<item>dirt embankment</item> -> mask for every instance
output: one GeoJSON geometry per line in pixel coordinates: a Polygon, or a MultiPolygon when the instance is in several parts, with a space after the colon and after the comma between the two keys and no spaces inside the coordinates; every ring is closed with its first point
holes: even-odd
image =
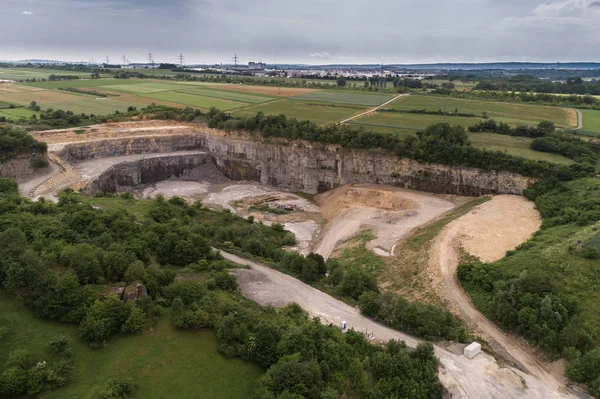
{"type": "Polygon", "coordinates": [[[320,205],[322,214],[329,221],[319,238],[316,251],[327,259],[339,243],[352,236],[363,228],[370,228],[377,238],[366,245],[370,249],[377,249],[377,253],[383,255],[391,254],[396,243],[413,229],[434,219],[456,206],[450,202],[433,195],[389,186],[367,185],[346,185],[315,197],[316,202],[320,205]]]}

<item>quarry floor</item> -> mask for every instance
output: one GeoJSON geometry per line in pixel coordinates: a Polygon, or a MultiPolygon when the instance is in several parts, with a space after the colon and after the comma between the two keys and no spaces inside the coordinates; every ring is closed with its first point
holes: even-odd
{"type": "MultiPolygon", "coordinates": [[[[532,203],[519,196],[498,196],[445,226],[433,242],[426,272],[432,286],[453,312],[461,317],[493,346],[495,351],[517,367],[501,366],[490,356],[483,354],[471,361],[440,346],[435,349],[441,361],[440,380],[453,397],[482,398],[549,398],[570,397],[560,376],[551,374],[551,366],[540,361],[527,345],[501,331],[475,308],[457,280],[456,271],[460,247],[484,261],[494,261],[529,238],[540,227],[540,218],[532,203]]],[[[376,238],[366,245],[377,254],[387,258],[394,254],[395,247],[412,231],[435,220],[466,201],[464,197],[440,196],[391,187],[368,185],[348,185],[313,197],[287,192],[253,182],[223,181],[222,185],[200,181],[168,180],[135,188],[134,193],[137,197],[180,196],[192,201],[201,200],[208,206],[232,211],[244,217],[251,216],[267,224],[280,223],[297,236],[298,244],[294,249],[302,253],[316,252],[328,258],[337,246],[361,230],[370,229],[376,238]]],[[[48,142],[52,165],[50,174],[20,184],[21,193],[37,198],[41,195],[53,200],[59,191],[67,187],[80,188],[115,164],[156,156],[183,154],[188,152],[131,155],[69,163],[56,155],[68,143],[116,138],[177,134],[194,129],[190,124],[150,121],[91,126],[86,134],[77,134],[71,129],[34,133],[37,139],[48,142]]],[[[232,260],[252,267],[248,270],[239,270],[237,274],[244,295],[262,304],[278,306],[295,301],[312,315],[334,324],[346,320],[350,328],[373,334],[375,340],[403,339],[412,347],[419,342],[414,338],[382,326],[364,317],[355,309],[299,281],[259,264],[227,255],[232,260]]]]}

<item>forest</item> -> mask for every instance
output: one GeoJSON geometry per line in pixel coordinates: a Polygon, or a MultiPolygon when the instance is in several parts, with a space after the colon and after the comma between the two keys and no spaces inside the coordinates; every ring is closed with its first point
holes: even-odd
{"type": "Polygon", "coordinates": [[[585,81],[580,77],[571,77],[563,81],[553,81],[546,79],[541,79],[533,76],[525,75],[517,75],[509,77],[498,77],[482,79],[474,86],[474,90],[518,92],[548,93],[563,94],[596,95],[600,94],[600,82],[594,79],[585,81]]]}
{"type": "Polygon", "coordinates": [[[37,141],[23,129],[11,126],[0,128],[0,162],[5,162],[21,154],[36,155],[45,154],[47,150],[47,144],[37,141]]]}

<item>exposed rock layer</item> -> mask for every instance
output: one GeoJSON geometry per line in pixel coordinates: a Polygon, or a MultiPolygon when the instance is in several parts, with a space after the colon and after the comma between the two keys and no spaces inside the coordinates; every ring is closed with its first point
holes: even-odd
{"type": "MultiPolygon", "coordinates": [[[[284,142],[279,140],[274,143],[199,127],[195,133],[169,136],[140,137],[71,144],[64,147],[59,154],[70,161],[142,153],[200,149],[209,153],[212,161],[228,178],[235,180],[252,180],[273,186],[312,194],[326,191],[348,183],[364,183],[393,185],[411,189],[436,193],[476,196],[488,194],[520,194],[533,180],[513,173],[485,171],[479,169],[456,167],[434,164],[420,164],[410,159],[400,159],[393,155],[379,150],[359,150],[302,141],[284,142]]],[[[141,161],[138,172],[125,168],[118,172],[124,176],[116,177],[119,185],[138,184],[147,177],[157,181],[173,171],[181,174],[189,167],[195,167],[193,162],[187,156],[181,158],[181,165],[174,165],[172,158],[167,165],[159,158],[141,161]],[[136,177],[126,177],[131,173],[136,177]]],[[[115,174],[116,168],[105,173],[115,174]]]]}

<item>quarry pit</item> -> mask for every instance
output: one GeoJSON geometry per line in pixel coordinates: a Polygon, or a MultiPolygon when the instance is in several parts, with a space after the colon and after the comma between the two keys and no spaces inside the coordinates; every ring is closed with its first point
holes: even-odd
{"type": "MultiPolygon", "coordinates": [[[[376,237],[366,246],[380,257],[393,257],[395,247],[412,231],[437,219],[472,197],[502,194],[520,194],[533,181],[515,174],[429,164],[425,165],[376,150],[355,150],[337,146],[296,141],[266,140],[247,133],[232,133],[210,129],[201,125],[163,121],[140,121],[91,126],[82,135],[71,129],[32,133],[37,139],[48,143],[51,165],[44,173],[20,182],[21,193],[29,197],[56,200],[58,193],[68,187],[90,194],[100,191],[118,193],[129,192],[138,198],[179,196],[190,202],[199,201],[212,208],[227,210],[266,224],[279,223],[297,236],[297,245],[292,249],[304,254],[315,252],[327,259],[340,244],[362,230],[370,229],[376,237]]],[[[460,357],[442,348],[435,349],[442,362],[440,377],[448,391],[459,397],[495,397],[503,391],[518,397],[570,397],[562,383],[517,347],[505,348],[533,374],[529,377],[521,371],[498,365],[492,357],[481,357],[477,365],[466,364],[460,357]],[[473,384],[478,378],[487,384],[473,384]]],[[[283,301],[293,299],[290,293],[298,291],[297,301],[312,315],[323,317],[325,321],[337,321],[338,315],[331,314],[342,305],[332,304],[332,309],[323,308],[328,302],[303,304],[311,288],[296,284],[290,276],[271,276],[255,264],[251,272],[240,271],[239,279],[242,291],[251,298],[258,293],[283,301]],[[295,290],[281,292],[289,278],[295,290]],[[284,279],[274,284],[265,284],[265,280],[284,279]]],[[[517,238],[493,253],[506,251],[526,240],[540,225],[533,222],[526,225],[517,238]]],[[[522,198],[514,195],[504,205],[531,208],[522,198]]],[[[465,239],[464,248],[478,248],[482,241],[465,239]]],[[[388,330],[381,330],[380,340],[394,338],[388,330]]],[[[357,327],[370,321],[356,314],[357,327]]],[[[462,290],[458,282],[445,286],[449,290],[462,290]]],[[[505,218],[501,221],[507,229],[509,235],[511,221],[505,218]]],[[[475,225],[466,218],[463,225],[468,229],[475,225]]],[[[539,219],[537,213],[526,213],[524,217],[539,219]]],[[[494,240],[493,229],[483,240],[494,240]]],[[[401,336],[411,344],[409,337],[401,336]]]]}

